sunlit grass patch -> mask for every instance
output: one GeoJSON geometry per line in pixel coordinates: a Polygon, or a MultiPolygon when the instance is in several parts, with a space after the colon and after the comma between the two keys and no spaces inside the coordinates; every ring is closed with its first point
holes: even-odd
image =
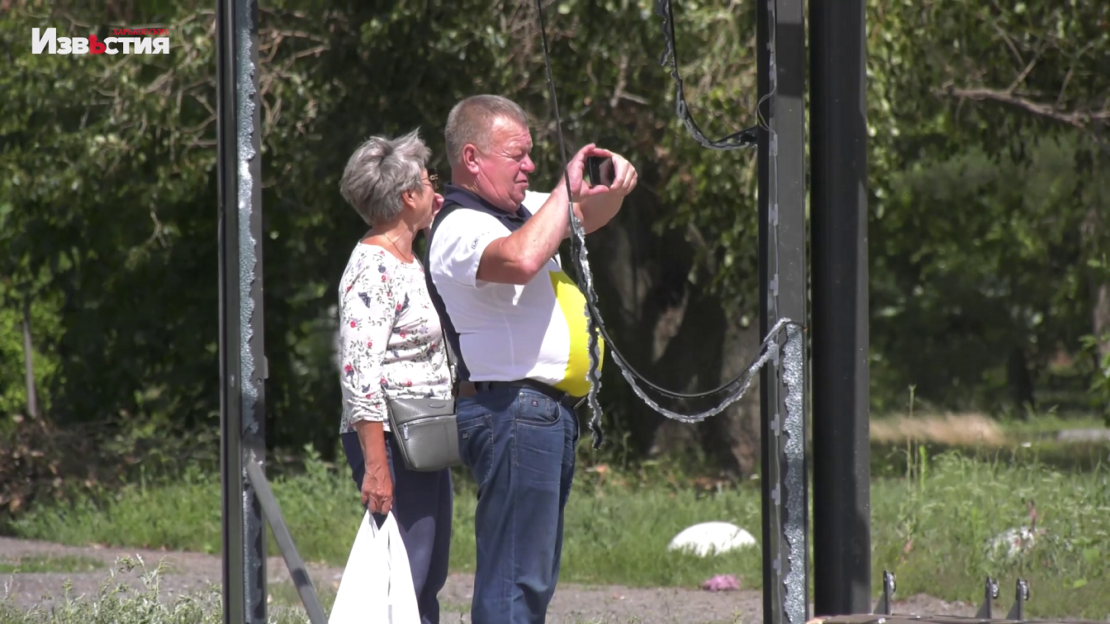
{"type": "Polygon", "coordinates": [[[75,573],[90,572],[105,567],[102,561],[88,557],[67,555],[52,556],[48,555],[28,555],[13,559],[0,559],[0,573],[75,573]]]}
{"type": "Polygon", "coordinates": [[[1006,432],[996,419],[977,413],[948,413],[936,415],[897,416],[880,419],[872,419],[870,425],[870,435],[873,442],[884,444],[897,444],[909,441],[930,442],[953,446],[976,446],[981,445],[997,447],[1007,443],[1006,432]]]}

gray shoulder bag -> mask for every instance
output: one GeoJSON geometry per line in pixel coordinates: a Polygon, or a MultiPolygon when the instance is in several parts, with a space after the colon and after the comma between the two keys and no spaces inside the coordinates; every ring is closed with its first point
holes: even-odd
{"type": "MultiPolygon", "coordinates": [[[[388,399],[388,416],[391,430],[407,468],[414,471],[431,472],[461,464],[458,443],[455,396],[457,385],[452,381],[452,397],[448,399],[420,398],[388,399]]],[[[442,337],[448,360],[449,373],[454,377],[454,354],[445,330],[442,337]]]]}

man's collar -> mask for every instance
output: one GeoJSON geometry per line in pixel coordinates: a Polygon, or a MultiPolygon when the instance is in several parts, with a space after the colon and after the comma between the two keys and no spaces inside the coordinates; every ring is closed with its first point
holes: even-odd
{"type": "Polygon", "coordinates": [[[452,184],[446,184],[443,195],[445,205],[450,203],[457,204],[461,206],[486,212],[500,219],[524,221],[532,214],[521,204],[515,213],[511,213],[501,209],[469,190],[452,184]]]}

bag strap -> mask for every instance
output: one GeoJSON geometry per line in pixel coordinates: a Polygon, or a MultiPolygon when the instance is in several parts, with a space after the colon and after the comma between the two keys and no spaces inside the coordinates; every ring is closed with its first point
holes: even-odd
{"type": "MultiPolygon", "coordinates": [[[[446,355],[450,371],[452,375],[452,389],[453,395],[458,396],[459,378],[456,364],[457,360],[455,353],[446,331],[442,326],[441,320],[441,339],[446,349],[446,355]]],[[[427,275],[427,264],[424,268],[427,275]]]]}
{"type": "MultiPolygon", "coordinates": [[[[458,377],[455,364],[456,358],[450,340],[447,339],[446,330],[442,330],[442,339],[446,347],[446,355],[448,362],[449,369],[452,374],[452,392],[455,397],[458,393],[458,377]]],[[[394,311],[393,328],[396,328],[399,318],[399,314],[400,310],[396,304],[396,300],[393,293],[392,286],[390,286],[389,293],[394,302],[393,306],[394,311]]],[[[430,285],[430,275],[428,271],[428,249],[426,249],[424,256],[421,260],[426,278],[426,282],[430,285]]],[[[430,248],[430,234],[431,230],[430,227],[428,233],[429,235],[426,247],[430,248]]],[[[369,231],[364,237],[369,235],[369,231]]]]}
{"type": "MultiPolygon", "coordinates": [[[[444,342],[447,346],[448,358],[456,372],[454,384],[455,395],[457,396],[459,384],[463,381],[469,381],[469,370],[465,362],[454,349],[454,341],[459,339],[447,311],[446,307],[435,286],[432,279],[430,263],[430,252],[434,234],[447,216],[457,210],[476,210],[489,213],[489,210],[466,205],[448,199],[435,217],[432,223],[425,233],[426,239],[425,252],[422,259],[424,265],[427,290],[441,322],[444,342]]],[[[518,211],[522,219],[518,221],[513,221],[498,215],[493,215],[512,232],[518,229],[533,214],[522,205],[518,211]]]]}
{"type": "Polygon", "coordinates": [[[425,251],[421,259],[425,276],[426,286],[435,310],[440,318],[441,332],[441,340],[445,346],[449,369],[452,376],[452,395],[458,397],[462,374],[458,357],[454,350],[449,334],[450,319],[446,318],[445,324],[446,309],[440,310],[438,293],[435,289],[431,276],[430,263],[430,253],[433,234],[437,226],[446,215],[460,207],[457,203],[447,206],[443,206],[425,233],[425,251]]]}

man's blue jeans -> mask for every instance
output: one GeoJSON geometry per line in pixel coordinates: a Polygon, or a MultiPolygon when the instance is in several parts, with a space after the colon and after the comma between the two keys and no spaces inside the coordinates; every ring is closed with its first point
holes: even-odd
{"type": "Polygon", "coordinates": [[[457,415],[461,458],[478,484],[478,501],[475,522],[477,565],[471,614],[473,624],[542,624],[559,575],[563,530],[563,514],[573,478],[578,425],[574,412],[546,395],[527,388],[500,387],[458,400],[457,415]]]}

